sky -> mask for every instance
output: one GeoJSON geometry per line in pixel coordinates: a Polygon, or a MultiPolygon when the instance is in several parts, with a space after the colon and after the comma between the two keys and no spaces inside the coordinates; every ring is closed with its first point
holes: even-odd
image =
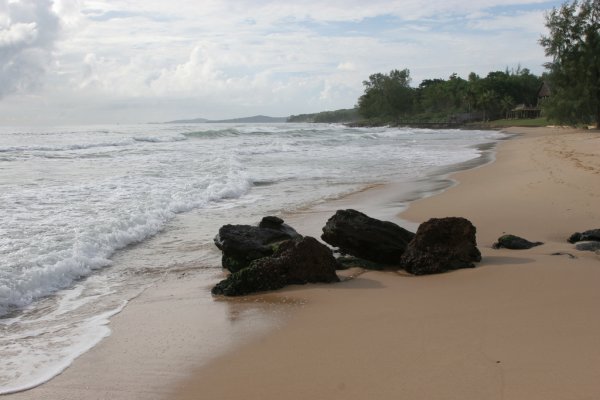
{"type": "Polygon", "coordinates": [[[538,40],[545,33],[544,14],[562,2],[527,0],[368,0],[53,0],[0,0],[0,125],[57,125],[155,122],[199,117],[217,119],[256,115],[284,116],[353,107],[363,92],[362,82],[374,73],[409,68],[414,87],[424,79],[447,78],[454,73],[466,78],[471,71],[485,77],[487,72],[522,67],[541,75],[546,58],[538,40]]]}

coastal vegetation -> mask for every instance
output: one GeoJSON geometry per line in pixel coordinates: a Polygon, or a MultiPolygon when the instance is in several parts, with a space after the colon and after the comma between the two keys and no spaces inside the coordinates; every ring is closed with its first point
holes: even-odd
{"type": "Polygon", "coordinates": [[[317,113],[293,115],[287,118],[287,122],[310,123],[333,123],[352,122],[362,119],[356,108],[351,109],[341,109],[333,111],[326,111],[317,113]]]}
{"type": "Polygon", "coordinates": [[[364,83],[364,94],[359,98],[357,107],[359,114],[368,120],[392,123],[436,123],[443,122],[466,123],[472,121],[484,121],[506,117],[509,111],[520,104],[527,106],[537,105],[538,93],[543,81],[541,77],[535,75],[525,68],[517,67],[516,69],[490,72],[483,78],[474,73],[469,74],[468,79],[464,79],[453,73],[448,79],[425,79],[416,87],[411,86],[410,70],[392,70],[389,74],[377,73],[372,75],[364,83]]]}
{"type": "Polygon", "coordinates": [[[487,123],[492,120],[507,119],[514,121],[506,125],[536,126],[546,122],[575,125],[595,123],[599,128],[600,120],[600,0],[576,0],[553,9],[545,15],[548,35],[542,36],[539,42],[544,48],[547,56],[552,56],[552,61],[545,65],[548,71],[540,76],[531,73],[529,69],[520,67],[510,70],[489,72],[484,78],[472,72],[466,80],[454,73],[446,79],[425,79],[417,87],[411,86],[410,69],[395,69],[387,73],[375,73],[363,82],[364,92],[360,97],[356,106],[357,112],[363,119],[359,125],[408,124],[467,124],[475,121],[487,123]]]}
{"type": "Polygon", "coordinates": [[[595,122],[598,128],[600,123],[600,0],[586,0],[580,2],[564,3],[559,9],[555,8],[546,15],[546,26],[549,32],[548,36],[542,36],[539,43],[545,48],[546,56],[552,56],[552,61],[546,64],[548,71],[548,78],[553,94],[544,104],[544,108],[549,118],[558,122],[571,124],[595,122]]]}

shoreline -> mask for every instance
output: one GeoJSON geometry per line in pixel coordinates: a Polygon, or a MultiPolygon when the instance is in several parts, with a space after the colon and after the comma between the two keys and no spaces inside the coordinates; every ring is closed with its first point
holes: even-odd
{"type": "Polygon", "coordinates": [[[600,136],[596,133],[549,128],[508,130],[521,135],[499,145],[495,162],[451,175],[460,182],[439,194],[414,201],[398,218],[416,223],[435,216],[464,216],[475,224],[483,261],[477,268],[415,278],[401,273],[369,271],[337,285],[314,285],[288,288],[280,293],[308,302],[282,329],[225,355],[197,370],[170,399],[210,398],[245,399],[305,398],[322,399],[406,398],[413,399],[540,399],[591,398],[600,393],[600,350],[597,345],[600,323],[596,316],[600,300],[597,284],[600,279],[600,257],[592,252],[579,252],[565,240],[571,233],[600,226],[595,207],[600,190],[595,184],[600,173],[600,136]],[[529,250],[493,250],[492,244],[504,231],[547,243],[529,250]],[[577,258],[572,260],[566,253],[573,253],[577,258]]]}
{"type": "MultiPolygon", "coordinates": [[[[129,398],[136,393],[143,394],[145,399],[164,398],[169,390],[164,385],[171,386],[182,380],[197,367],[280,328],[305,304],[305,300],[287,296],[286,290],[259,294],[238,299],[212,299],[209,286],[221,279],[222,270],[211,269],[200,271],[185,269],[168,273],[160,280],[129,301],[126,307],[108,323],[111,333],[97,345],[79,356],[62,372],[48,380],[29,389],[4,394],[15,399],[70,397],[79,399],[96,398],[101,393],[110,393],[111,398],[129,398]],[[192,330],[202,325],[203,318],[211,318],[213,333],[201,328],[199,334],[192,330]],[[161,362],[147,360],[150,351],[157,351],[165,357],[161,362]],[[162,323],[177,326],[184,332],[175,333],[173,329],[155,325],[162,319],[162,323]],[[175,351],[169,347],[176,341],[182,345],[175,351]],[[159,368],[171,369],[153,378],[159,368]],[[97,376],[98,381],[86,382],[88,376],[97,376]],[[167,317],[162,315],[180,309],[167,317]],[[190,319],[189,313],[197,314],[190,319]]],[[[454,184],[448,177],[452,172],[491,162],[495,142],[476,146],[482,153],[476,159],[430,170],[424,177],[407,181],[373,185],[339,198],[326,200],[281,216],[301,233],[319,238],[326,220],[341,208],[360,208],[372,216],[382,219],[392,219],[416,198],[433,195],[454,184]],[[368,198],[378,198],[374,202],[368,198]]],[[[344,280],[360,271],[340,271],[339,275],[344,280]]],[[[406,227],[416,231],[417,225],[405,222],[406,227]]]]}

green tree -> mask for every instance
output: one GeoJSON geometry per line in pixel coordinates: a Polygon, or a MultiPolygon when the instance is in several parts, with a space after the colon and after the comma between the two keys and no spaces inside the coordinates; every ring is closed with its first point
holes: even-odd
{"type": "Polygon", "coordinates": [[[455,73],[450,76],[448,80],[438,79],[427,79],[423,80],[417,89],[418,106],[415,111],[422,114],[423,117],[436,117],[439,119],[447,119],[458,113],[466,113],[469,109],[468,102],[466,97],[468,86],[468,82],[461,78],[455,73]]]}
{"type": "Polygon", "coordinates": [[[552,91],[552,95],[545,104],[545,110],[548,117],[559,122],[574,123],[588,123],[595,120],[597,128],[600,127],[600,0],[589,0],[579,1],[575,0],[571,3],[564,3],[559,9],[555,8],[546,15],[546,26],[550,33],[540,39],[540,43],[545,49],[546,56],[552,56],[552,61],[546,64],[549,71],[548,77],[552,91]]]}
{"type": "Polygon", "coordinates": [[[509,95],[505,95],[500,101],[501,107],[504,114],[505,118],[508,118],[508,113],[514,106],[514,99],[510,96],[509,95]]]}
{"type": "Polygon", "coordinates": [[[394,70],[387,74],[378,73],[370,76],[368,80],[363,82],[364,94],[359,98],[357,108],[362,117],[380,122],[419,121],[423,122],[436,121],[468,121],[472,119],[492,119],[504,117],[511,108],[520,103],[532,106],[536,104],[538,91],[542,82],[541,78],[530,73],[529,69],[518,67],[512,70],[490,72],[484,79],[472,72],[466,81],[454,73],[447,79],[424,79],[417,88],[410,88],[410,76],[408,70],[394,70]]]}
{"type": "Polygon", "coordinates": [[[402,70],[393,70],[388,74],[377,73],[369,76],[369,80],[363,82],[364,88],[364,94],[358,99],[358,109],[360,114],[364,117],[369,119],[373,118],[396,119],[409,113],[412,108],[414,94],[414,90],[410,86],[410,73],[408,69],[402,70]]]}
{"type": "Polygon", "coordinates": [[[483,111],[483,120],[488,121],[495,108],[497,101],[497,93],[493,90],[484,90],[478,97],[478,102],[480,107],[483,111]]]}
{"type": "Polygon", "coordinates": [[[424,113],[430,113],[445,109],[448,101],[447,97],[445,94],[444,86],[446,82],[442,79],[424,79],[417,89],[418,102],[419,112],[424,113]]]}
{"type": "Polygon", "coordinates": [[[532,106],[536,105],[538,100],[537,96],[543,80],[539,77],[530,73],[530,71],[526,68],[522,68],[519,66],[516,71],[512,72],[509,78],[512,88],[511,92],[506,94],[513,98],[515,104],[520,104],[520,103],[532,106]]]}

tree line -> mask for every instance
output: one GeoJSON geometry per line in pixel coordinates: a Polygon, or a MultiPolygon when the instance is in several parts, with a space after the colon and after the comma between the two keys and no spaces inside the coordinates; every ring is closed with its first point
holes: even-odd
{"type": "Polygon", "coordinates": [[[514,70],[497,71],[489,73],[483,78],[472,72],[466,80],[453,73],[448,79],[425,79],[416,87],[411,87],[410,70],[392,70],[389,74],[379,73],[371,75],[364,83],[364,93],[358,100],[357,108],[360,115],[370,120],[413,122],[426,121],[447,121],[466,122],[472,120],[484,120],[504,117],[508,111],[520,104],[531,106],[537,106],[537,95],[542,83],[542,78],[531,73],[528,69],[519,67],[514,70]]]}
{"type": "Polygon", "coordinates": [[[573,124],[583,123],[587,124],[595,122],[598,129],[600,124],[600,0],[587,0],[564,3],[561,7],[552,9],[546,16],[546,25],[549,34],[541,37],[540,44],[544,47],[546,55],[552,57],[552,61],[545,65],[548,70],[548,77],[552,90],[552,95],[545,105],[545,110],[549,118],[558,122],[573,124]]]}
{"type": "Polygon", "coordinates": [[[559,123],[578,124],[600,123],[600,0],[574,0],[550,11],[545,16],[548,33],[540,38],[539,44],[544,47],[547,56],[552,56],[552,61],[546,64],[547,72],[540,76],[533,74],[526,68],[490,72],[483,78],[472,72],[466,80],[453,73],[448,79],[425,79],[416,87],[411,86],[410,70],[406,69],[374,74],[363,82],[364,92],[358,100],[356,108],[361,117],[373,122],[456,122],[461,123],[473,120],[486,120],[504,118],[511,109],[521,104],[527,106],[541,106],[544,115],[548,120],[559,123]],[[538,93],[544,80],[550,89],[552,94],[540,104],[538,100],[538,93]]]}
{"type": "Polygon", "coordinates": [[[333,111],[325,111],[317,113],[293,115],[287,118],[287,122],[310,123],[331,123],[352,122],[360,120],[361,116],[358,114],[358,110],[356,109],[341,109],[333,111]]]}

